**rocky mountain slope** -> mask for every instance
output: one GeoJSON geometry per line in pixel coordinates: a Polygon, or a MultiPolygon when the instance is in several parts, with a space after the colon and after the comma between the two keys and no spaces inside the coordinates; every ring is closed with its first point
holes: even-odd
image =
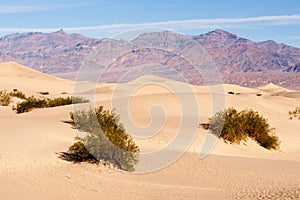
{"type": "Polygon", "coordinates": [[[243,73],[252,72],[267,72],[276,70],[281,71],[287,70],[289,67],[293,67],[300,63],[300,49],[283,44],[278,44],[272,40],[261,42],[255,42],[221,30],[217,30],[198,36],[193,37],[200,42],[210,55],[215,61],[222,72],[228,74],[245,72],[243,73]]]}
{"type": "Polygon", "coordinates": [[[0,38],[0,61],[14,61],[45,73],[52,74],[63,72],[68,72],[77,70],[80,67],[81,63],[90,52],[94,46],[98,44],[99,40],[90,38],[77,34],[67,34],[62,30],[51,33],[29,32],[31,33],[13,34],[0,38]]]}
{"type": "Polygon", "coordinates": [[[62,30],[46,34],[38,32],[34,33],[12,34],[0,38],[0,61],[15,61],[32,68],[46,73],[60,75],[66,78],[72,78],[71,73],[77,71],[82,64],[92,63],[94,68],[104,68],[109,66],[109,69],[103,78],[103,81],[113,82],[117,80],[133,66],[141,66],[142,71],[134,73],[136,77],[141,73],[153,73],[170,78],[174,77],[174,72],[171,72],[170,67],[184,75],[186,81],[195,84],[204,84],[204,80],[194,71],[192,64],[182,57],[189,57],[189,60],[197,60],[199,56],[204,54],[212,59],[220,72],[225,83],[232,83],[247,86],[256,86],[271,82],[287,87],[300,88],[300,49],[283,44],[279,44],[273,41],[256,42],[240,37],[235,34],[220,30],[215,30],[208,33],[195,36],[182,35],[170,32],[152,33],[145,33],[136,38],[135,40],[129,41],[106,39],[96,39],[90,38],[77,34],[67,34],[62,30]]]}

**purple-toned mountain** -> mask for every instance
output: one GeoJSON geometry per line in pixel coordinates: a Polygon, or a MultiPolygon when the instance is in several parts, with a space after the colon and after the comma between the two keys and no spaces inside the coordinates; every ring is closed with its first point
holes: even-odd
{"type": "Polygon", "coordinates": [[[221,30],[216,30],[206,34],[195,36],[195,40],[199,41],[216,63],[222,73],[229,74],[236,73],[261,72],[280,71],[278,72],[286,71],[288,68],[296,66],[300,61],[300,49],[283,44],[279,44],[271,40],[263,42],[254,42],[231,33],[221,30]]]}
{"type": "MultiPolygon", "coordinates": [[[[64,77],[71,78],[70,74],[76,72],[79,68],[84,60],[89,57],[91,52],[95,49],[102,51],[102,55],[107,54],[107,58],[102,59],[101,63],[98,67],[105,67],[105,65],[110,65],[114,68],[105,79],[107,81],[116,81],[111,78],[123,73],[131,65],[144,65],[156,59],[157,63],[163,65],[172,65],[188,77],[188,82],[196,84],[201,84],[200,77],[196,77],[191,68],[190,64],[184,61],[179,57],[164,51],[143,48],[139,51],[133,51],[130,53],[126,53],[117,58],[114,63],[110,63],[110,54],[104,51],[113,46],[118,52],[127,52],[137,47],[142,47],[150,43],[156,46],[163,45],[164,48],[176,52],[184,52],[188,55],[197,56],[196,51],[191,42],[187,43],[187,39],[201,45],[216,64],[223,77],[224,83],[232,83],[245,86],[256,86],[271,82],[284,86],[296,88],[300,89],[300,49],[283,44],[279,44],[273,41],[256,42],[240,37],[235,34],[220,30],[215,30],[208,33],[196,36],[192,36],[182,35],[170,32],[150,33],[144,33],[132,41],[128,41],[107,39],[96,39],[90,38],[77,34],[67,34],[62,30],[46,34],[37,32],[33,33],[13,34],[0,38],[0,61],[15,61],[46,73],[60,75],[64,74],[64,77]],[[186,48],[188,44],[190,48],[186,48]]],[[[91,59],[97,65],[98,59],[91,59]]],[[[162,74],[168,74],[161,71],[162,74]]],[[[173,76],[169,74],[170,78],[173,76]]]]}
{"type": "Polygon", "coordinates": [[[0,61],[14,61],[32,68],[45,73],[52,74],[75,71],[80,67],[81,63],[94,47],[101,41],[97,39],[93,39],[77,34],[67,34],[62,30],[51,33],[32,32],[19,34],[11,34],[0,38],[0,61]]]}

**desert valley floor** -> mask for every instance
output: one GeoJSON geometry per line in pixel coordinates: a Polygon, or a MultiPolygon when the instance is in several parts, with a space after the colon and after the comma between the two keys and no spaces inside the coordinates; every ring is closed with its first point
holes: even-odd
{"type": "MultiPolygon", "coordinates": [[[[113,169],[99,165],[93,165],[84,163],[76,164],[62,160],[58,157],[58,153],[66,151],[73,142],[77,132],[70,124],[63,122],[70,120],[69,113],[73,110],[73,106],[66,106],[42,109],[35,109],[28,113],[16,114],[12,109],[12,105],[19,99],[15,98],[8,107],[0,106],[0,185],[1,199],[175,199],[300,199],[300,120],[294,119],[290,121],[288,112],[300,105],[300,91],[289,90],[275,85],[271,84],[257,88],[246,88],[235,85],[224,85],[225,107],[233,107],[239,110],[251,108],[266,117],[271,127],[274,127],[281,142],[279,151],[267,150],[261,147],[252,140],[236,145],[227,144],[220,139],[210,154],[203,159],[198,158],[201,146],[207,133],[204,129],[196,127],[197,134],[192,144],[184,155],[172,164],[154,172],[136,174],[113,169]],[[230,91],[240,95],[229,95],[230,91]]],[[[155,83],[164,81],[174,85],[185,84],[151,76],[142,78],[127,84],[136,84],[141,81],[145,80],[153,83],[137,91],[130,100],[130,115],[138,125],[146,125],[151,121],[148,111],[151,106],[158,103],[164,106],[168,113],[166,121],[164,126],[155,137],[145,140],[139,139],[135,140],[142,152],[153,151],[164,147],[174,135],[180,124],[180,111],[174,94],[155,83]]],[[[74,91],[74,82],[57,78],[40,73],[15,63],[1,63],[0,68],[0,89],[10,91],[16,88],[28,95],[36,95],[40,91],[48,91],[50,97],[65,95],[72,95],[74,91]]],[[[211,96],[207,88],[203,86],[190,86],[197,97],[200,112],[198,116],[199,123],[206,122],[211,115],[211,96]]],[[[95,100],[95,105],[104,105],[106,109],[112,109],[111,102],[112,95],[116,90],[117,84],[99,84],[96,89],[95,100]]],[[[117,107],[116,112],[124,113],[121,107],[117,107]]],[[[187,131],[191,127],[184,127],[187,131]]]]}

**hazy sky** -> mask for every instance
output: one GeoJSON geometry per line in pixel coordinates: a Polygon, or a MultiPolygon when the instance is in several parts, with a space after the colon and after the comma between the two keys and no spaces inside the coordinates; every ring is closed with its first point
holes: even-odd
{"type": "Polygon", "coordinates": [[[150,1],[134,0],[117,0],[113,1],[103,0],[91,0],[87,1],[77,0],[31,0],[27,1],[21,0],[13,1],[0,1],[0,35],[2,36],[8,33],[34,31],[51,32],[63,28],[67,33],[75,32],[94,37],[112,37],[122,32],[135,29],[149,27],[168,29],[187,34],[201,34],[212,30],[218,28],[233,32],[241,36],[257,41],[261,41],[270,39],[281,42],[300,47],[300,0],[209,0],[205,1],[197,0],[186,1],[172,0],[154,0],[150,1]]]}

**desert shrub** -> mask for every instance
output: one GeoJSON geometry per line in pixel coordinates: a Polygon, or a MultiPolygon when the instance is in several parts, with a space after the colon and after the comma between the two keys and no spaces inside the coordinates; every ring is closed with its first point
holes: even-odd
{"type": "Polygon", "coordinates": [[[0,91],[0,105],[4,106],[8,106],[11,101],[11,97],[5,90],[1,90],[3,91],[0,91]]]}
{"type": "Polygon", "coordinates": [[[296,107],[293,111],[289,111],[290,119],[297,118],[300,120],[300,106],[296,107]]]}
{"type": "Polygon", "coordinates": [[[256,96],[262,96],[262,94],[258,93],[257,92],[256,96]]]}
{"type": "Polygon", "coordinates": [[[92,161],[96,160],[89,152],[85,147],[85,146],[80,137],[76,136],[78,137],[75,137],[75,141],[76,141],[73,145],[69,147],[69,152],[71,152],[75,155],[76,155],[77,160],[81,162],[88,161],[92,161]]]}
{"type": "Polygon", "coordinates": [[[61,106],[68,105],[72,104],[85,103],[89,102],[89,100],[82,97],[60,97],[52,99],[47,98],[47,99],[44,98],[40,99],[36,98],[32,96],[32,97],[27,98],[27,100],[22,102],[17,103],[16,108],[14,108],[18,114],[21,113],[28,112],[33,109],[36,108],[44,108],[61,106]]]}
{"type": "Polygon", "coordinates": [[[278,137],[274,135],[274,129],[270,127],[266,119],[258,114],[259,113],[252,110],[244,110],[239,112],[233,108],[228,108],[228,109],[216,113],[209,121],[209,128],[211,131],[213,133],[224,139],[225,142],[234,143],[239,143],[244,140],[245,141],[248,137],[255,140],[258,144],[265,148],[270,149],[279,149],[279,142],[278,137]]]}
{"type": "Polygon", "coordinates": [[[39,94],[44,95],[49,95],[49,92],[38,92],[39,94]]]}
{"type": "Polygon", "coordinates": [[[48,101],[48,107],[54,107],[68,105],[72,104],[85,103],[89,102],[89,100],[84,98],[85,97],[75,97],[71,96],[73,97],[59,97],[52,99],[47,99],[48,101]]]}
{"type": "Polygon", "coordinates": [[[83,97],[74,96],[76,97],[72,96],[71,98],[72,100],[72,104],[85,103],[91,102],[89,100],[83,97]]]}
{"type": "Polygon", "coordinates": [[[48,99],[48,106],[50,107],[54,107],[68,105],[72,104],[72,97],[59,97],[52,99],[48,99]]]}
{"type": "Polygon", "coordinates": [[[54,107],[68,105],[72,104],[72,100],[71,97],[65,97],[67,98],[60,97],[59,97],[52,99],[48,99],[48,106],[50,107],[54,107]]]}
{"type": "Polygon", "coordinates": [[[77,137],[77,141],[69,148],[69,153],[75,154],[76,156],[83,157],[83,161],[87,158],[91,158],[91,155],[98,160],[103,160],[106,162],[112,163],[117,166],[121,169],[128,171],[133,171],[135,166],[138,161],[139,147],[135,145],[132,138],[125,130],[123,126],[119,121],[120,120],[119,116],[112,111],[105,110],[101,105],[100,107],[86,111],[76,111],[70,114],[72,120],[74,120],[75,127],[79,130],[88,133],[87,136],[81,139],[77,137]],[[86,153],[88,149],[89,154],[86,153]]]}
{"type": "Polygon", "coordinates": [[[47,100],[45,99],[38,99],[32,96],[30,97],[28,97],[26,101],[21,102],[17,103],[16,107],[15,109],[18,114],[21,113],[28,112],[34,108],[43,108],[47,107],[47,100]]]}
{"type": "Polygon", "coordinates": [[[234,95],[235,93],[231,91],[229,91],[228,94],[234,95]]]}
{"type": "Polygon", "coordinates": [[[25,94],[21,91],[16,90],[18,89],[13,89],[13,91],[8,94],[12,97],[15,97],[25,100],[27,99],[25,94]]]}

